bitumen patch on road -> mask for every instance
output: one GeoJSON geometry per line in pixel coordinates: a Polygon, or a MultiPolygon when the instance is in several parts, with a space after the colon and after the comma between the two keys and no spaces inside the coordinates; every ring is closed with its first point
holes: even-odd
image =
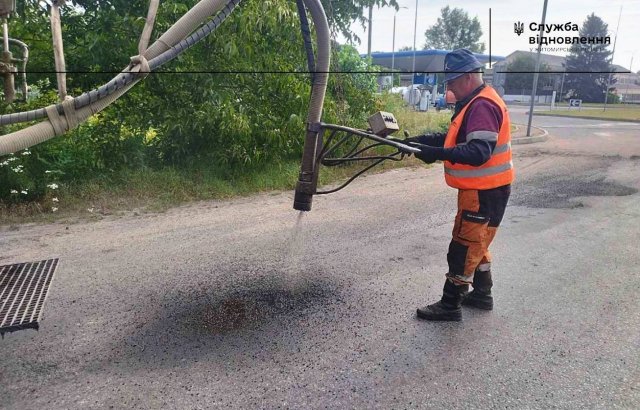
{"type": "MultiPolygon", "coordinates": [[[[585,205],[575,198],[593,196],[626,196],[636,194],[638,190],[607,179],[605,175],[611,163],[611,159],[592,159],[584,166],[589,168],[578,174],[559,176],[544,172],[528,181],[528,190],[519,190],[516,181],[510,201],[510,205],[524,206],[535,208],[578,208],[585,205]]],[[[558,164],[568,159],[562,157],[558,157],[558,164]]]]}

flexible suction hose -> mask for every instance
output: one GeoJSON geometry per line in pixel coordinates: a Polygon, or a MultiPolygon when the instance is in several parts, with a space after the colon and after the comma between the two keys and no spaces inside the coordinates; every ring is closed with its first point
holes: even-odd
{"type": "Polygon", "coordinates": [[[320,122],[326,90],[328,79],[330,60],[330,53],[331,49],[330,42],[330,32],[326,16],[320,0],[303,0],[308,9],[312,17],[315,27],[317,38],[317,52],[316,71],[314,74],[314,81],[310,106],[307,120],[309,124],[314,124],[320,122]]]}
{"type": "Polygon", "coordinates": [[[202,0],[181,17],[178,21],[148,48],[145,56],[149,59],[156,57],[182,40],[197,27],[203,23],[206,19],[220,11],[230,0],[202,0]]]}
{"type": "Polygon", "coordinates": [[[309,11],[315,26],[317,38],[317,53],[316,70],[313,83],[311,101],[307,119],[307,131],[304,145],[301,169],[295,191],[294,202],[294,209],[302,211],[310,211],[313,197],[316,191],[318,166],[317,161],[317,153],[322,146],[320,122],[327,85],[330,60],[330,34],[328,24],[324,10],[319,0],[304,0],[305,5],[309,11]]]}
{"type": "MultiPolygon", "coordinates": [[[[79,123],[105,108],[123,94],[142,78],[137,73],[127,72],[121,73],[108,83],[97,90],[92,91],[65,103],[52,106],[58,114],[75,111],[75,118],[69,119],[67,113],[67,121],[60,124],[54,124],[49,120],[0,137],[0,155],[6,155],[45,141],[70,129],[79,123]],[[68,108],[73,104],[73,109],[68,108]]],[[[153,59],[148,62],[149,70],[157,67],[169,61],[199,41],[218,27],[241,0],[203,0],[188,12],[144,53],[144,57],[153,59]],[[189,37],[177,44],[183,37],[207,19],[210,15],[219,11],[225,8],[221,15],[189,37]]],[[[0,125],[28,121],[32,121],[47,115],[47,109],[40,109],[26,112],[1,116],[0,125]]],[[[136,67],[128,67],[127,70],[136,67]]],[[[50,107],[49,111],[54,112],[50,107]]]]}
{"type": "MultiPolygon", "coordinates": [[[[4,136],[0,137],[0,155],[6,155],[10,153],[16,152],[34,145],[41,143],[50,139],[56,135],[56,131],[51,121],[47,120],[34,125],[4,136]]],[[[137,81],[118,90],[107,97],[86,106],[76,112],[76,117],[78,122],[86,121],[91,116],[101,111],[129,90],[137,81]]]]}
{"type": "MultiPolygon", "coordinates": [[[[157,56],[153,53],[145,52],[144,56],[148,59],[149,69],[151,71],[170,61],[189,48],[204,38],[216,29],[242,0],[228,0],[225,8],[210,22],[179,43],[157,56]]],[[[107,83],[97,89],[85,93],[73,99],[75,109],[78,110],[90,103],[105,97],[118,89],[130,84],[136,78],[136,74],[126,71],[129,67],[123,72],[119,74],[107,83]]],[[[37,120],[46,117],[47,113],[45,108],[42,108],[29,111],[0,115],[0,125],[6,125],[37,120]]],[[[63,112],[62,104],[57,104],[56,108],[59,113],[63,112]]]]}

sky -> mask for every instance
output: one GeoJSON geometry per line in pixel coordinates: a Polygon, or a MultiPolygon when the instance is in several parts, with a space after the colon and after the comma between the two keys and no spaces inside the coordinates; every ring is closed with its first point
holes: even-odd
{"type": "MultiPolygon", "coordinates": [[[[424,31],[435,24],[442,8],[446,6],[461,8],[472,18],[477,16],[481,24],[483,35],[481,39],[485,44],[487,55],[489,51],[489,9],[491,9],[491,54],[498,56],[506,56],[515,50],[535,51],[536,45],[529,44],[529,37],[539,33],[528,30],[530,22],[541,23],[544,0],[416,0],[397,0],[401,7],[396,14],[395,49],[413,45],[416,10],[417,2],[417,28],[416,47],[421,50],[424,45],[424,31]],[[515,34],[513,24],[517,22],[524,22],[525,32],[520,36],[515,34]]],[[[564,24],[570,22],[581,27],[589,14],[594,13],[608,24],[612,50],[620,15],[613,63],[636,72],[640,69],[640,0],[548,0],[546,24],[564,24]]],[[[394,8],[373,8],[373,19],[372,51],[392,51],[394,8]]],[[[361,44],[356,47],[364,55],[367,51],[368,33],[359,23],[355,23],[351,28],[361,39],[361,44]]],[[[542,53],[564,56],[567,51],[552,51],[543,49],[542,53]]],[[[577,32],[552,32],[551,35],[574,36],[577,32]]],[[[550,45],[542,47],[557,48],[564,48],[566,45],[550,45]]]]}

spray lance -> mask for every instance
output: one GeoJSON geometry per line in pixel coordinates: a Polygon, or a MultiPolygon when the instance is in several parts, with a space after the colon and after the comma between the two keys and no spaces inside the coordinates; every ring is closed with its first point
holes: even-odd
{"type": "Polygon", "coordinates": [[[327,194],[336,192],[344,188],[369,169],[387,160],[399,161],[409,154],[421,153],[419,149],[389,135],[399,129],[397,121],[392,113],[378,112],[369,118],[370,130],[362,130],[334,124],[318,123],[308,130],[298,183],[295,190],[294,201],[294,209],[301,211],[311,211],[313,195],[327,194]],[[322,191],[317,190],[318,177],[320,165],[328,167],[363,162],[367,164],[341,185],[333,189],[322,191]],[[381,154],[374,148],[387,146],[395,148],[395,152],[388,154],[381,154]]]}
{"type": "Polygon", "coordinates": [[[303,37],[307,54],[309,70],[312,75],[312,90],[311,101],[307,119],[307,126],[300,172],[294,195],[294,209],[301,211],[311,211],[313,195],[333,193],[343,188],[364,172],[386,160],[398,161],[408,154],[421,152],[418,148],[407,145],[389,135],[399,129],[397,121],[391,113],[377,112],[369,120],[370,130],[365,131],[343,126],[323,123],[321,117],[328,76],[330,59],[330,33],[325,13],[320,0],[297,0],[303,37]],[[333,166],[362,161],[369,162],[365,167],[337,188],[325,191],[318,191],[317,187],[320,165],[333,166]],[[306,18],[306,9],[313,19],[317,40],[317,62],[314,61],[309,27],[306,18]],[[382,146],[391,146],[397,150],[394,154],[379,154],[373,149],[382,146]]]}

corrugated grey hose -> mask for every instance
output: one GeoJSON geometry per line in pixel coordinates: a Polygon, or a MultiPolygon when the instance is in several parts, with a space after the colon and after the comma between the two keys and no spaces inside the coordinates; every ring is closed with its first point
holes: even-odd
{"type": "Polygon", "coordinates": [[[330,33],[325,13],[320,0],[303,0],[313,20],[317,39],[317,58],[313,75],[313,82],[311,100],[307,118],[307,130],[305,138],[301,168],[294,196],[294,209],[302,211],[310,211],[313,196],[316,192],[318,166],[317,161],[317,151],[322,142],[321,137],[320,123],[328,79],[330,59],[330,33]]]}
{"type": "Polygon", "coordinates": [[[330,35],[329,28],[326,22],[326,16],[320,0],[303,0],[313,19],[317,37],[317,55],[315,67],[314,78],[311,101],[307,119],[308,124],[314,124],[320,122],[326,90],[328,79],[330,59],[330,35]]]}
{"type": "Polygon", "coordinates": [[[104,86],[75,98],[38,110],[0,116],[0,125],[31,121],[48,116],[47,120],[24,129],[0,137],[0,156],[18,151],[40,143],[65,132],[102,110],[126,92],[152,70],[171,60],[201,40],[216,29],[242,0],[202,0],[191,9],[141,55],[132,58],[132,63],[121,73],[104,86]],[[188,37],[185,37],[215,13],[215,18],[188,37]]]}

